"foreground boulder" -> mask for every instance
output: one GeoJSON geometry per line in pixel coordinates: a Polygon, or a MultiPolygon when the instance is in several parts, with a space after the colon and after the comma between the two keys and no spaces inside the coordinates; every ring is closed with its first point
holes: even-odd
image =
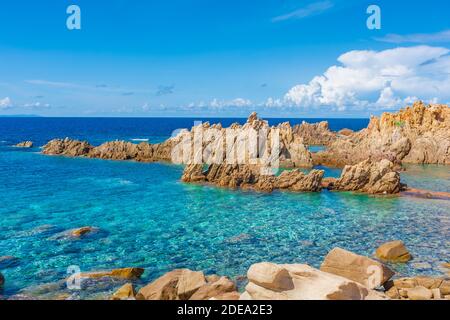
{"type": "Polygon", "coordinates": [[[222,299],[225,297],[231,297],[236,296],[236,287],[227,277],[205,277],[203,272],[197,272],[186,269],[177,269],[165,274],[146,286],[140,289],[136,297],[138,300],[197,300],[222,299]]]}
{"type": "Polygon", "coordinates": [[[113,300],[130,300],[135,298],[136,294],[133,284],[129,283],[127,283],[121,287],[115,292],[111,298],[113,300]]]}
{"type": "Polygon", "coordinates": [[[24,141],[19,143],[15,145],[14,146],[14,147],[21,148],[32,148],[33,146],[33,142],[31,141],[24,141]]]}
{"type": "Polygon", "coordinates": [[[328,254],[325,258],[319,270],[341,276],[359,283],[370,289],[373,289],[381,286],[389,280],[394,274],[394,272],[381,263],[364,256],[358,255],[349,251],[339,248],[335,248],[328,253],[328,254]]]}
{"type": "Polygon", "coordinates": [[[427,300],[432,299],[440,299],[449,297],[450,293],[450,280],[441,278],[436,278],[424,276],[419,277],[405,278],[394,279],[388,282],[385,286],[387,290],[386,293],[390,298],[395,299],[427,300]]]}
{"type": "Polygon", "coordinates": [[[346,166],[343,171],[339,179],[334,182],[329,184],[329,189],[343,191],[357,191],[372,194],[394,194],[399,193],[403,186],[401,185],[399,173],[395,171],[395,167],[393,163],[385,159],[378,162],[373,162],[370,160],[366,160],[358,164],[351,166],[346,166]]]}
{"type": "Polygon", "coordinates": [[[333,274],[324,272],[303,264],[286,264],[278,265],[270,263],[263,263],[252,266],[249,270],[247,276],[249,280],[246,290],[241,296],[241,300],[357,300],[380,299],[384,298],[383,295],[374,292],[370,290],[358,283],[333,274]]]}
{"type": "Polygon", "coordinates": [[[406,248],[402,241],[396,240],[398,241],[393,241],[385,243],[376,249],[376,253],[375,254],[378,259],[389,262],[396,263],[402,263],[407,262],[412,259],[411,255],[406,248]]]}

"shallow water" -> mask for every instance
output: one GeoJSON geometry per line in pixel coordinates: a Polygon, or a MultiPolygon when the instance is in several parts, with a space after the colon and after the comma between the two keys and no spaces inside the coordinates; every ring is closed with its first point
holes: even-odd
{"type": "MultiPolygon", "coordinates": [[[[207,186],[182,184],[179,180],[182,170],[179,166],[164,164],[152,164],[42,156],[37,148],[30,150],[12,148],[2,145],[0,149],[0,254],[20,257],[20,262],[15,266],[1,270],[7,280],[4,295],[12,295],[27,287],[60,280],[67,276],[66,270],[69,265],[77,265],[84,271],[134,266],[144,267],[146,271],[141,283],[145,283],[174,268],[187,268],[236,277],[243,275],[251,264],[263,261],[282,263],[307,263],[318,267],[326,253],[336,245],[360,254],[371,255],[377,246],[389,240],[398,239],[404,240],[414,257],[413,263],[392,266],[402,275],[423,274],[442,274],[440,263],[450,260],[449,245],[450,201],[421,199],[402,197],[376,197],[347,193],[334,193],[328,192],[299,194],[284,192],[269,194],[233,191],[207,186]],[[78,241],[55,237],[63,231],[87,225],[98,227],[102,231],[78,241]]],[[[449,191],[448,168],[436,166],[415,166],[402,176],[417,188],[427,188],[438,191],[449,191]]],[[[339,170],[325,168],[328,176],[339,176],[339,170]]],[[[0,140],[11,140],[11,137],[0,136],[0,140]]],[[[147,136],[151,140],[163,135],[147,136]]]]}

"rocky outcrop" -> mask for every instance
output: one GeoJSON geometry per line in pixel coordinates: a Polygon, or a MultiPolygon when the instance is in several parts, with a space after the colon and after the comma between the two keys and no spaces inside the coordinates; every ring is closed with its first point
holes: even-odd
{"type": "Polygon", "coordinates": [[[435,164],[450,164],[450,108],[446,105],[426,105],[421,102],[416,102],[413,106],[403,109],[396,113],[384,113],[380,118],[372,117],[367,128],[346,137],[341,137],[329,145],[326,151],[319,152],[313,155],[315,164],[342,167],[346,165],[352,165],[367,159],[378,161],[382,159],[387,159],[397,164],[402,163],[435,164]]]}
{"type": "Polygon", "coordinates": [[[239,188],[248,190],[251,189],[256,191],[271,192],[276,189],[287,190],[298,192],[317,192],[322,189],[322,185],[321,181],[324,174],[324,170],[312,170],[310,173],[306,174],[299,170],[283,171],[279,176],[271,175],[265,168],[255,165],[216,165],[214,164],[209,166],[207,170],[203,171],[203,165],[190,165],[186,166],[182,177],[182,182],[206,182],[221,187],[225,187],[234,189],[239,188]]]}
{"type": "Polygon", "coordinates": [[[136,297],[138,300],[190,300],[222,299],[224,294],[234,293],[236,288],[230,280],[224,277],[205,277],[202,272],[197,272],[186,269],[177,269],[165,274],[151,283],[140,289],[136,297]]]}
{"type": "Polygon", "coordinates": [[[358,255],[349,251],[339,248],[335,248],[328,253],[328,254],[325,258],[319,270],[341,276],[359,283],[371,289],[380,287],[390,279],[394,274],[394,272],[381,263],[364,256],[358,255]]]}
{"type": "Polygon", "coordinates": [[[21,148],[32,148],[33,146],[33,142],[31,141],[24,141],[19,143],[15,145],[14,146],[14,147],[21,148]]]}
{"type": "Polygon", "coordinates": [[[302,124],[294,126],[293,130],[294,134],[300,137],[305,144],[310,145],[325,145],[325,146],[329,145],[336,140],[337,136],[335,132],[330,131],[329,126],[327,120],[319,123],[315,123],[311,124],[304,121],[303,120],[302,124]]]}
{"type": "Polygon", "coordinates": [[[241,300],[364,300],[382,297],[372,292],[360,284],[336,275],[321,271],[304,264],[283,264],[279,265],[267,262],[251,266],[247,275],[249,282],[241,296],[241,300]]]}
{"type": "Polygon", "coordinates": [[[328,188],[332,190],[347,191],[357,191],[372,194],[392,194],[399,193],[403,187],[400,181],[400,177],[399,173],[395,171],[395,167],[393,163],[388,160],[384,159],[378,162],[374,162],[370,160],[366,160],[358,164],[351,166],[346,166],[343,171],[339,179],[334,182],[329,182],[328,188]]]}
{"type": "Polygon", "coordinates": [[[73,157],[87,156],[93,148],[88,142],[84,141],[74,140],[67,138],[63,139],[56,139],[52,140],[43,147],[43,154],[50,155],[61,155],[73,157]]]}
{"type": "Polygon", "coordinates": [[[68,233],[69,236],[75,238],[80,238],[91,233],[96,232],[99,230],[98,228],[89,226],[85,226],[85,227],[78,228],[70,230],[68,233]]]}
{"type": "Polygon", "coordinates": [[[377,258],[383,261],[395,263],[403,263],[407,262],[412,259],[411,255],[407,249],[402,241],[397,240],[382,244],[381,246],[377,248],[375,254],[377,258]]]}

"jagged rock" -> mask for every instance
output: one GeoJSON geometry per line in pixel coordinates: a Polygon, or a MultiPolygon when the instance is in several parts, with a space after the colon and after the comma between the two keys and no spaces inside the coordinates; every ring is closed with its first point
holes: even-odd
{"type": "Polygon", "coordinates": [[[284,171],[277,177],[269,174],[265,174],[266,171],[261,166],[255,165],[247,165],[211,164],[205,172],[202,165],[189,165],[185,167],[182,177],[182,182],[205,182],[213,184],[220,187],[250,189],[265,192],[271,192],[275,189],[284,189],[299,192],[319,192],[322,188],[322,178],[324,174],[324,170],[312,170],[308,175],[299,170],[284,171]]]}
{"type": "Polygon", "coordinates": [[[328,145],[332,143],[336,138],[336,133],[329,130],[329,126],[327,120],[319,123],[310,124],[303,121],[301,125],[296,125],[293,129],[294,133],[300,137],[305,144],[310,145],[328,145]]]}
{"type": "Polygon", "coordinates": [[[347,136],[347,137],[352,135],[355,132],[352,130],[347,128],[343,128],[345,129],[342,129],[338,132],[340,135],[347,136]]]}
{"type": "Polygon", "coordinates": [[[355,133],[350,136],[337,139],[327,147],[327,150],[313,155],[315,164],[342,167],[346,165],[352,165],[367,159],[378,161],[382,159],[387,159],[396,164],[400,163],[437,164],[450,164],[450,137],[448,133],[450,129],[450,108],[446,105],[426,105],[419,101],[412,106],[401,110],[396,113],[384,113],[380,118],[372,117],[367,128],[355,133]]]}
{"type": "Polygon", "coordinates": [[[184,271],[181,269],[177,269],[172,271],[165,274],[156,280],[140,289],[136,297],[137,299],[142,300],[178,300],[177,287],[179,278],[184,271]]]}
{"type": "Polygon", "coordinates": [[[246,287],[246,291],[241,296],[242,301],[251,299],[256,300],[354,300],[377,299],[386,298],[382,295],[378,295],[361,285],[355,282],[342,277],[324,272],[303,264],[279,265],[266,263],[250,267],[251,274],[248,275],[250,281],[246,287]],[[257,283],[253,282],[252,277],[254,278],[257,283]]]}
{"type": "Polygon", "coordinates": [[[184,182],[203,182],[206,180],[206,176],[203,173],[203,165],[195,164],[190,164],[185,167],[181,180],[184,182]]]}
{"type": "Polygon", "coordinates": [[[433,296],[433,295],[432,291],[422,286],[418,286],[413,288],[407,289],[408,298],[411,300],[430,300],[433,296]]]}
{"type": "Polygon", "coordinates": [[[108,277],[113,278],[123,279],[127,279],[131,280],[140,278],[144,271],[144,269],[142,268],[138,268],[133,267],[129,268],[123,268],[110,270],[106,271],[84,272],[80,273],[80,277],[83,278],[90,278],[92,279],[108,277]]]}
{"type": "Polygon", "coordinates": [[[132,283],[127,283],[121,287],[112,295],[111,299],[114,300],[127,300],[134,299],[136,295],[136,293],[134,287],[132,283]]]}
{"type": "Polygon", "coordinates": [[[364,256],[358,255],[349,251],[339,248],[335,248],[328,253],[328,254],[325,258],[319,270],[338,275],[357,282],[371,289],[373,289],[381,286],[389,280],[394,274],[394,272],[381,263],[364,256]]]}
{"type": "Polygon", "coordinates": [[[385,243],[379,247],[377,249],[375,254],[377,258],[383,261],[394,262],[394,263],[403,262],[408,262],[412,258],[410,254],[402,241],[396,240],[398,241],[393,241],[385,243]]]}
{"type": "Polygon", "coordinates": [[[24,141],[19,143],[15,145],[14,146],[14,147],[23,148],[32,148],[33,146],[33,142],[31,141],[24,141]]]}
{"type": "Polygon", "coordinates": [[[400,182],[400,175],[394,169],[394,164],[388,160],[384,159],[379,162],[373,162],[369,160],[366,160],[354,166],[346,166],[343,171],[340,178],[334,182],[332,188],[333,190],[348,191],[357,191],[372,194],[394,194],[400,192],[402,186],[400,182]]]}
{"type": "Polygon", "coordinates": [[[322,187],[322,179],[324,174],[324,170],[312,170],[308,175],[299,170],[294,170],[292,171],[284,171],[277,177],[275,186],[280,189],[286,189],[297,192],[308,191],[317,192],[321,191],[322,187]]]}
{"type": "MultiPolygon", "coordinates": [[[[207,300],[212,299],[223,300],[221,299],[227,300],[230,298],[236,298],[235,293],[236,295],[236,285],[231,280],[226,277],[221,277],[218,279],[211,279],[214,281],[209,281],[205,284],[200,287],[190,298],[190,300],[207,300]]],[[[237,298],[231,300],[239,300],[239,294],[237,298]]]]}
{"type": "Polygon", "coordinates": [[[61,155],[74,157],[85,156],[91,151],[93,147],[89,143],[84,141],[72,140],[68,138],[62,139],[56,139],[52,140],[43,147],[43,154],[50,155],[61,155]]]}

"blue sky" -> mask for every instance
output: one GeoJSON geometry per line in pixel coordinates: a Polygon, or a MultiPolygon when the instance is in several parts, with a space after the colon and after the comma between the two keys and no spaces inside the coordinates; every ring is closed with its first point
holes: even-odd
{"type": "Polygon", "coordinates": [[[46,0],[34,1],[3,1],[0,13],[0,114],[35,114],[53,116],[244,116],[255,109],[265,116],[332,117],[362,117],[388,110],[394,110],[417,99],[445,103],[450,102],[450,2],[441,0],[407,1],[321,0],[317,1],[287,0],[226,0],[166,0],[162,1],[88,0],[46,0]],[[66,26],[66,8],[74,3],[81,8],[82,30],[68,30],[66,26]],[[375,3],[381,8],[382,30],[370,30],[366,27],[367,7],[375,3]]]}

